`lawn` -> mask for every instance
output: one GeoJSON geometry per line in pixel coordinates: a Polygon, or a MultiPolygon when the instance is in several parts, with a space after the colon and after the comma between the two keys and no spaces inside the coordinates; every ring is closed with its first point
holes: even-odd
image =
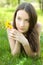
{"type": "MultiPolygon", "coordinates": [[[[1,12],[0,10],[0,65],[43,65],[43,32],[41,32],[40,37],[40,48],[41,52],[40,53],[40,57],[36,57],[34,58],[28,57],[22,52],[19,57],[17,56],[15,57],[11,55],[10,48],[7,36],[7,34],[6,30],[4,26],[4,22],[8,20],[8,21],[12,21],[13,15],[13,13],[14,9],[9,9],[3,8],[5,9],[1,8],[0,7],[1,12]]],[[[42,23],[43,23],[42,20],[43,22],[43,18],[42,11],[41,13],[39,9],[37,12],[39,19],[41,22],[42,23]]]]}

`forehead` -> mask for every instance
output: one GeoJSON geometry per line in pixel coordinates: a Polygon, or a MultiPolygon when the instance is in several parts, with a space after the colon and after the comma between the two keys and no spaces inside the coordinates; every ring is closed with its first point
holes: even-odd
{"type": "Polygon", "coordinates": [[[29,18],[29,17],[28,13],[24,10],[20,10],[17,12],[17,16],[25,18],[29,18]]]}

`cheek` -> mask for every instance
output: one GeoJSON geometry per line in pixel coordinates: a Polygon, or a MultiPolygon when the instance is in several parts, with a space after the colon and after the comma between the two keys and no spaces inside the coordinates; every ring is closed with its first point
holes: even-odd
{"type": "Polygon", "coordinates": [[[25,26],[25,29],[28,30],[30,25],[29,24],[28,22],[25,26]]]}
{"type": "Polygon", "coordinates": [[[18,28],[20,24],[18,21],[19,20],[14,21],[16,22],[16,27],[18,28]]]}
{"type": "Polygon", "coordinates": [[[28,24],[27,22],[26,27],[29,28],[29,23],[28,24]]]}
{"type": "Polygon", "coordinates": [[[16,27],[19,27],[19,23],[17,21],[16,23],[16,27]]]}

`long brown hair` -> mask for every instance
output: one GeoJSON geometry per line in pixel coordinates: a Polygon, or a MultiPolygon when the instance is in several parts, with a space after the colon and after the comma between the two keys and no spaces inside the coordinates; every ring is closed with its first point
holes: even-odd
{"type": "Polygon", "coordinates": [[[20,4],[15,12],[14,17],[13,23],[13,27],[17,29],[16,27],[15,18],[16,20],[16,15],[19,10],[25,10],[28,14],[30,17],[29,21],[30,25],[30,26],[27,32],[26,33],[26,38],[28,39],[30,46],[31,47],[33,51],[37,51],[38,50],[38,46],[37,43],[38,45],[37,37],[38,39],[38,34],[36,29],[35,28],[35,27],[37,23],[37,15],[35,10],[33,6],[29,3],[23,3],[21,4],[20,4]]]}

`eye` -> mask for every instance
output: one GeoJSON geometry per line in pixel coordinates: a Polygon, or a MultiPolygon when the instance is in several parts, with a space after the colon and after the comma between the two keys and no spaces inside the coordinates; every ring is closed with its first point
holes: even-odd
{"type": "Polygon", "coordinates": [[[21,20],[20,16],[19,18],[18,16],[18,20],[21,20]]]}
{"type": "Polygon", "coordinates": [[[30,20],[26,19],[24,20],[28,22],[30,20]]]}

